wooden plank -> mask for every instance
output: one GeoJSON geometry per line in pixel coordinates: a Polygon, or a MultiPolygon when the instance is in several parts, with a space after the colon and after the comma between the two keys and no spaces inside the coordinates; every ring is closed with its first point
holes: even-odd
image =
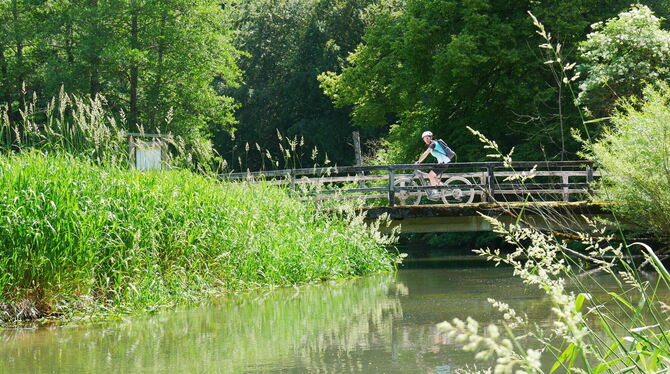
{"type": "MultiPolygon", "coordinates": [[[[353,175],[351,176],[309,178],[304,175],[302,178],[295,180],[295,184],[306,184],[313,183],[317,184],[336,183],[355,183],[361,181],[379,181],[388,179],[387,175],[375,175],[357,176],[353,175]]],[[[540,171],[535,174],[536,177],[587,177],[586,172],[582,171],[540,171]]],[[[454,176],[458,176],[470,179],[480,178],[486,178],[486,173],[480,172],[471,172],[467,173],[444,173],[442,181],[454,176]]],[[[507,178],[516,174],[512,172],[496,172],[494,176],[507,178]]],[[[275,179],[267,182],[276,185],[282,185],[290,183],[284,179],[279,180],[275,179]]],[[[411,178],[414,174],[396,174],[396,178],[411,178]]]]}
{"type": "MultiPolygon", "coordinates": [[[[394,165],[362,166],[343,166],[303,168],[294,169],[292,174],[297,176],[306,175],[324,175],[344,173],[355,173],[369,171],[377,171],[422,170],[436,168],[438,164],[398,164],[394,165]]],[[[549,168],[582,167],[593,167],[593,162],[585,160],[578,160],[576,161],[516,161],[511,163],[511,168],[518,169],[531,168],[535,167],[544,169],[549,168]]],[[[262,176],[269,177],[290,175],[291,170],[286,169],[282,170],[276,170],[220,174],[219,177],[223,179],[233,179],[262,176]]],[[[449,169],[467,169],[486,168],[490,167],[498,169],[502,168],[506,168],[503,162],[463,162],[459,163],[448,163],[449,169]]]]}

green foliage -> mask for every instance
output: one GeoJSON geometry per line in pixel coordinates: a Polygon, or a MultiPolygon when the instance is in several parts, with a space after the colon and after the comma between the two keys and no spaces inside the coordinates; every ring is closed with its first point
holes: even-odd
{"type": "MultiPolygon", "coordinates": [[[[641,243],[634,243],[627,246],[602,235],[605,229],[596,227],[579,234],[579,242],[584,248],[579,260],[575,258],[566,241],[536,228],[514,224],[508,225],[489,217],[495,231],[502,234],[507,242],[517,247],[513,253],[504,255],[498,250],[485,249],[476,252],[497,264],[506,264],[514,267],[514,274],[529,287],[535,286],[544,292],[551,303],[551,316],[541,325],[531,323],[527,315],[513,309],[506,302],[496,299],[488,300],[501,318],[498,323],[482,328],[472,317],[464,321],[458,318],[438,325],[466,351],[476,352],[474,359],[492,367],[488,372],[505,373],[616,373],[624,372],[655,373],[667,370],[670,357],[670,342],[667,337],[667,307],[663,302],[669,289],[668,272],[649,246],[641,243]],[[642,254],[658,273],[656,277],[642,275],[627,256],[633,244],[644,247],[642,254]]],[[[479,373],[483,371],[467,370],[463,373],[479,373]]]]}
{"type": "Polygon", "coordinates": [[[219,94],[217,87],[236,86],[241,73],[235,62],[239,53],[231,44],[232,35],[226,3],[208,0],[173,0],[53,1],[13,0],[0,2],[0,17],[4,20],[0,28],[0,103],[8,107],[10,121],[21,119],[19,109],[29,100],[32,91],[42,98],[57,96],[60,89],[79,96],[88,95],[92,98],[102,94],[115,113],[123,112],[127,130],[136,131],[142,128],[149,132],[159,128],[190,138],[208,136],[211,130],[229,126],[235,122],[233,115],[235,104],[231,98],[219,94]],[[168,112],[172,121],[164,120],[168,112]]]}
{"type": "Polygon", "coordinates": [[[223,183],[185,171],[143,173],[113,168],[100,168],[80,159],[68,156],[47,156],[40,153],[24,153],[17,155],[0,157],[0,216],[4,217],[0,225],[0,307],[6,312],[25,299],[41,313],[60,312],[84,307],[127,308],[132,309],[152,307],[195,298],[215,289],[235,289],[271,285],[286,285],[357,276],[393,269],[395,256],[385,249],[390,239],[379,235],[376,228],[364,225],[361,217],[320,214],[314,206],[292,199],[282,190],[270,185],[223,183]]]}
{"type": "MultiPolygon", "coordinates": [[[[305,149],[316,148],[336,164],[353,164],[354,156],[351,137],[353,129],[349,116],[349,109],[336,109],[323,93],[316,78],[323,70],[337,70],[339,63],[359,42],[367,21],[366,8],[376,0],[306,0],[302,1],[286,0],[251,0],[239,3],[236,9],[235,26],[237,30],[236,46],[247,54],[240,61],[240,66],[245,72],[244,84],[239,88],[224,91],[242,104],[237,113],[239,124],[233,137],[226,133],[218,134],[216,142],[220,153],[237,169],[259,169],[262,165],[262,155],[252,154],[241,158],[243,165],[238,165],[237,158],[247,143],[257,143],[274,154],[279,153],[276,131],[291,138],[303,137],[305,149]]],[[[365,139],[373,137],[380,133],[380,129],[365,129],[361,135],[365,148],[365,139]]],[[[305,166],[312,165],[308,153],[298,160],[305,166]]]]}
{"type": "Polygon", "coordinates": [[[613,202],[612,209],[627,221],[643,225],[645,229],[653,232],[666,243],[670,243],[670,176],[670,88],[664,84],[657,89],[645,88],[643,102],[632,101],[624,105],[622,109],[614,114],[611,127],[605,128],[601,138],[588,146],[588,150],[599,164],[602,173],[601,198],[613,202]]]}
{"type": "Polygon", "coordinates": [[[584,63],[578,66],[586,78],[580,85],[579,103],[587,105],[596,116],[605,116],[611,112],[617,99],[634,95],[639,96],[645,84],[670,79],[670,32],[661,29],[661,22],[648,7],[637,4],[628,11],[620,13],[616,18],[592,25],[594,32],[588,35],[586,40],[578,44],[584,63]]]}
{"type": "Polygon", "coordinates": [[[581,122],[569,92],[562,90],[561,81],[554,67],[542,63],[547,59],[536,46],[542,42],[537,37],[527,13],[529,9],[547,24],[562,45],[565,57],[572,60],[578,42],[584,38],[589,24],[609,16],[628,5],[626,1],[524,1],[511,3],[494,0],[472,1],[446,0],[408,0],[400,9],[391,7],[379,12],[363,36],[363,43],[350,55],[341,73],[327,72],[320,76],[323,88],[337,106],[353,106],[352,118],[357,125],[391,126],[387,139],[389,147],[384,155],[386,162],[404,162],[415,159],[424,145],[418,140],[420,133],[428,128],[452,145],[459,155],[459,161],[481,160],[484,155],[482,150],[466,129],[468,125],[492,137],[506,150],[517,144],[517,157],[524,159],[561,159],[578,150],[576,142],[562,142],[571,128],[581,122]]]}

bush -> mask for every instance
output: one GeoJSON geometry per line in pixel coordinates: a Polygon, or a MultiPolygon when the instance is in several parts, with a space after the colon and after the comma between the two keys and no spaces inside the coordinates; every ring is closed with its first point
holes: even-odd
{"type": "Polygon", "coordinates": [[[588,150],[600,165],[600,169],[603,174],[600,197],[615,203],[611,209],[627,221],[642,224],[666,243],[670,243],[670,87],[662,84],[659,89],[646,88],[644,101],[640,103],[630,102],[613,116],[611,127],[604,129],[601,139],[588,146],[588,150]]]}

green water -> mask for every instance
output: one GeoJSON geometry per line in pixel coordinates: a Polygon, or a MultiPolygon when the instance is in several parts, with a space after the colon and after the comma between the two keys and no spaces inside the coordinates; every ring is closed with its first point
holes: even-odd
{"type": "Polygon", "coordinates": [[[22,330],[0,331],[0,373],[350,373],[451,373],[456,368],[472,362],[472,355],[464,352],[436,328],[436,324],[447,319],[473,317],[483,323],[497,321],[497,316],[485,299],[492,297],[509,302],[512,306],[529,314],[530,319],[541,326],[552,323],[546,301],[537,290],[525,288],[507,269],[485,267],[463,269],[405,269],[397,273],[342,283],[225,297],[203,306],[166,311],[156,315],[103,324],[22,330]]]}

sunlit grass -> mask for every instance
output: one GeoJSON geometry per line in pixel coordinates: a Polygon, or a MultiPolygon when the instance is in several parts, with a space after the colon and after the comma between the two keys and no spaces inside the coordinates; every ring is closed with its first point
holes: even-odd
{"type": "Polygon", "coordinates": [[[287,285],[364,275],[393,269],[395,256],[385,248],[392,238],[380,236],[376,229],[363,225],[361,217],[323,214],[311,204],[296,201],[279,188],[262,183],[223,183],[186,171],[169,171],[146,173],[106,166],[102,167],[73,156],[24,152],[17,155],[0,157],[0,297],[5,319],[38,317],[46,314],[93,309],[131,310],[146,309],[201,297],[210,291],[259,287],[266,285],[287,285]]]}

